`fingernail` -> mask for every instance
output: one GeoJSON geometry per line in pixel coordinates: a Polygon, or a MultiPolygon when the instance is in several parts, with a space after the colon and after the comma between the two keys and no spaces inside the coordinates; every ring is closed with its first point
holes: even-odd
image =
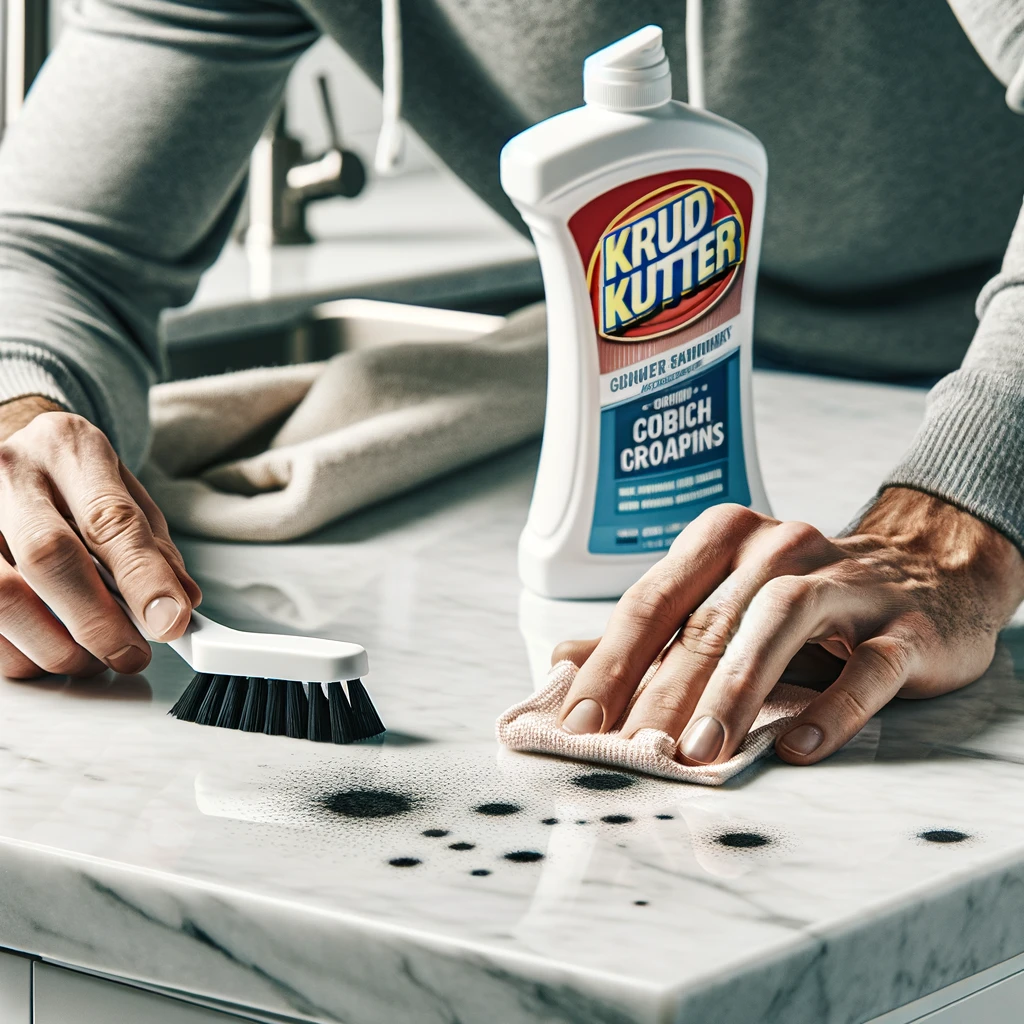
{"type": "Polygon", "coordinates": [[[106,664],[116,672],[123,674],[133,674],[139,671],[145,666],[147,659],[146,652],[133,645],[127,645],[106,658],[106,664]]]}
{"type": "Polygon", "coordinates": [[[724,743],[725,733],[723,726],[713,717],[705,716],[689,726],[679,741],[679,751],[688,760],[703,764],[711,763],[718,755],[724,743]]]}
{"type": "Polygon", "coordinates": [[[159,638],[170,629],[179,616],[181,608],[177,601],[169,596],[161,596],[150,602],[145,608],[144,619],[147,629],[154,638],[159,638]]]}
{"type": "Polygon", "coordinates": [[[798,754],[803,755],[809,755],[820,746],[824,738],[823,731],[815,725],[805,724],[796,727],[784,735],[780,741],[781,745],[798,754]]]}
{"type": "Polygon", "coordinates": [[[570,733],[583,734],[599,732],[603,723],[604,717],[603,709],[595,700],[587,698],[577,703],[562,723],[563,730],[570,733]]]}

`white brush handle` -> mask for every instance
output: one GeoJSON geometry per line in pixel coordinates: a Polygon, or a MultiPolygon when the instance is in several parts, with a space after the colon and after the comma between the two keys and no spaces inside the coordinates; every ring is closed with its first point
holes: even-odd
{"type": "MultiPolygon", "coordinates": [[[[180,638],[166,642],[195,672],[311,682],[329,682],[362,678],[369,672],[367,653],[361,645],[348,642],[301,636],[249,632],[226,627],[193,610],[187,630],[180,638]]],[[[155,641],[124,601],[108,571],[97,561],[97,568],[104,582],[139,631],[150,643],[155,641]]]]}

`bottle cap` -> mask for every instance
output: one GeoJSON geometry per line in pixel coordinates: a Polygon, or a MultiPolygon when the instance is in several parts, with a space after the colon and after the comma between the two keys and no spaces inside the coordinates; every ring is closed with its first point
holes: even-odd
{"type": "Polygon", "coordinates": [[[589,56],[584,63],[584,99],[587,104],[624,112],[647,110],[662,105],[671,99],[671,71],[663,45],[663,34],[660,26],[648,25],[589,56]]]}

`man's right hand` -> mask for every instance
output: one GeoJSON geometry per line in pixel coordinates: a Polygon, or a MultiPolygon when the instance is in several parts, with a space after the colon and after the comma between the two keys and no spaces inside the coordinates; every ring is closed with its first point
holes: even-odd
{"type": "Polygon", "coordinates": [[[92,675],[107,667],[125,674],[140,672],[150,661],[149,646],[104,585],[90,555],[94,555],[111,573],[126,603],[153,638],[166,641],[182,635],[201,594],[170,537],[166,520],[144,488],[122,463],[105,435],[82,417],[65,412],[44,398],[31,396],[0,405],[0,673],[11,678],[32,678],[46,673],[92,675]]]}

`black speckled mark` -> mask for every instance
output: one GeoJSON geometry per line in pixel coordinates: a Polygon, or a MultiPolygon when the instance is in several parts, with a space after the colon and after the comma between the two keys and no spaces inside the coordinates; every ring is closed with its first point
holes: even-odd
{"type": "Polygon", "coordinates": [[[546,825],[551,826],[559,824],[559,819],[552,817],[542,819],[542,824],[546,825]]]}
{"type": "Polygon", "coordinates": [[[336,791],[323,797],[319,803],[328,810],[345,817],[356,818],[378,818],[395,816],[407,813],[413,809],[415,801],[406,794],[385,790],[353,789],[336,791]]]}
{"type": "Polygon", "coordinates": [[[610,814],[602,817],[601,821],[608,824],[626,824],[631,822],[635,819],[627,815],[621,814],[610,814]]]}
{"type": "Polygon", "coordinates": [[[490,875],[491,871],[487,869],[475,869],[470,872],[471,876],[481,877],[490,875]]]}
{"type": "Polygon", "coordinates": [[[585,825],[589,822],[585,819],[579,819],[574,822],[578,825],[585,825]]]}
{"type": "Polygon", "coordinates": [[[935,830],[927,830],[920,833],[918,837],[932,843],[948,844],[959,843],[971,838],[968,834],[957,830],[947,829],[937,829],[935,830]]]}
{"type": "Polygon", "coordinates": [[[589,790],[606,791],[625,789],[634,785],[636,780],[628,776],[617,773],[601,772],[594,772],[575,777],[572,781],[575,786],[589,790]]]}
{"type": "Polygon", "coordinates": [[[423,831],[422,833],[425,837],[436,838],[444,837],[449,835],[449,831],[444,829],[436,828],[432,828],[423,831]]]}
{"type": "Polygon", "coordinates": [[[449,845],[448,849],[459,851],[465,851],[475,849],[475,844],[467,842],[456,842],[449,845]]]}
{"type": "Polygon", "coordinates": [[[649,901],[645,900],[638,900],[634,901],[634,906],[645,906],[649,905],[649,901]]]}
{"type": "Polygon", "coordinates": [[[715,841],[720,845],[732,848],[743,849],[762,847],[770,844],[771,839],[764,835],[752,832],[729,832],[715,836],[715,841]]]}
{"type": "Polygon", "coordinates": [[[477,813],[489,816],[505,816],[517,813],[522,810],[519,804],[500,802],[492,802],[479,805],[475,809],[477,813]]]}
{"type": "Polygon", "coordinates": [[[659,820],[674,820],[674,815],[668,814],[658,814],[654,816],[659,820]]]}
{"type": "Polygon", "coordinates": [[[532,863],[543,859],[544,855],[538,851],[528,850],[523,850],[519,851],[513,851],[505,854],[504,858],[515,863],[532,863]]]}
{"type": "Polygon", "coordinates": [[[403,868],[407,868],[416,866],[422,863],[418,858],[410,857],[397,857],[389,860],[389,864],[394,867],[403,868]]]}

